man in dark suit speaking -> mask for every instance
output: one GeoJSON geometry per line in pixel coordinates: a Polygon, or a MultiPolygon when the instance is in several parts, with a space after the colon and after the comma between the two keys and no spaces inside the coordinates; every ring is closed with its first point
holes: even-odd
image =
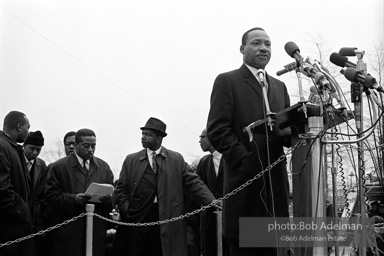
{"type": "MultiPolygon", "coordinates": [[[[275,113],[290,106],[290,101],[287,89],[284,83],[270,76],[264,70],[271,57],[271,42],[267,33],[261,28],[253,28],[244,33],[240,50],[243,55],[243,65],[238,69],[218,75],[214,83],[211,97],[210,108],[207,125],[207,132],[208,138],[214,148],[222,154],[225,160],[224,169],[224,194],[228,193],[259,173],[284,154],[283,145],[288,146],[290,132],[279,130],[276,124],[271,130],[267,123],[253,129],[253,141],[251,142],[247,133],[243,132],[243,128],[256,121],[266,118],[268,104],[271,112],[275,113]],[[266,89],[267,101],[264,96],[262,82],[266,89]]],[[[255,180],[241,191],[225,200],[223,206],[223,236],[229,238],[230,250],[230,255],[275,255],[277,250],[273,248],[245,248],[239,247],[239,217],[283,217],[288,216],[289,191],[288,178],[286,167],[286,161],[281,161],[269,171],[260,178],[255,180]]]]}

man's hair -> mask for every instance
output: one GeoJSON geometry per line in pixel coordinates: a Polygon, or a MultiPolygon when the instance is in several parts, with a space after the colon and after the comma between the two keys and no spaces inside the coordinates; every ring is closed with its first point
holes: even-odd
{"type": "Polygon", "coordinates": [[[23,113],[18,111],[12,111],[8,113],[4,119],[3,128],[5,130],[9,129],[13,129],[17,128],[17,125],[20,124],[24,125],[26,123],[25,116],[27,116],[23,113]]]}
{"type": "Polygon", "coordinates": [[[94,136],[96,137],[95,133],[92,130],[84,128],[85,129],[81,129],[77,131],[75,137],[75,141],[76,143],[80,143],[81,142],[81,138],[83,137],[90,136],[94,136]]]}
{"type": "Polygon", "coordinates": [[[255,28],[252,28],[245,32],[242,37],[242,45],[246,45],[246,43],[248,35],[251,31],[257,30],[266,31],[262,28],[258,27],[253,27],[255,28]]]}
{"type": "Polygon", "coordinates": [[[64,145],[66,140],[69,136],[70,137],[76,135],[76,132],[74,131],[69,131],[69,132],[65,134],[63,142],[64,142],[64,145]]]}

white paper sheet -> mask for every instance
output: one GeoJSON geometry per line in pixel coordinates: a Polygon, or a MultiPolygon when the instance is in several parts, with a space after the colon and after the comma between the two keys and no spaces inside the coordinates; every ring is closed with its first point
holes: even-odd
{"type": "Polygon", "coordinates": [[[109,184],[99,183],[92,182],[84,194],[87,195],[91,196],[91,200],[90,198],[89,202],[100,202],[99,198],[107,195],[111,195],[113,193],[114,189],[113,185],[109,184]]]}

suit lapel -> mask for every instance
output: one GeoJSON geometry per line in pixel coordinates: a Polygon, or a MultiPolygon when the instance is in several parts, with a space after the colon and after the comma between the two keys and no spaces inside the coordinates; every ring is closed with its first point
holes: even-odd
{"type": "Polygon", "coordinates": [[[98,167],[94,159],[95,158],[92,158],[89,163],[89,167],[88,174],[89,177],[92,176],[93,173],[98,167]]]}
{"type": "Polygon", "coordinates": [[[70,160],[72,168],[74,168],[74,172],[76,168],[78,170],[86,177],[87,177],[87,171],[85,170],[84,169],[81,164],[78,160],[75,154],[72,154],[68,156],[70,160]]]}
{"type": "Polygon", "coordinates": [[[268,97],[269,101],[273,101],[273,100],[276,96],[276,88],[277,88],[275,84],[273,79],[270,79],[269,75],[266,72],[266,78],[268,85],[268,97]]]}
{"type": "Polygon", "coordinates": [[[28,195],[30,192],[30,188],[31,182],[30,173],[29,173],[27,165],[25,161],[24,154],[22,147],[23,146],[18,145],[15,143],[14,143],[16,146],[20,161],[21,161],[22,167],[23,170],[21,170],[24,175],[26,179],[27,184],[28,184],[27,188],[28,192],[28,195]]]}
{"type": "Polygon", "coordinates": [[[240,68],[240,70],[246,83],[261,97],[262,97],[262,91],[261,86],[255,77],[252,73],[248,68],[248,67],[243,64],[240,68]]]}
{"type": "Polygon", "coordinates": [[[221,176],[223,171],[224,162],[224,158],[222,155],[220,162],[218,173],[217,177],[217,181],[219,180],[219,176],[221,176]]]}
{"type": "Polygon", "coordinates": [[[210,187],[214,190],[212,191],[216,191],[216,183],[217,179],[214,164],[213,160],[213,156],[211,153],[210,158],[210,163],[209,170],[210,170],[208,174],[210,176],[208,177],[209,187],[210,187]]]}
{"type": "Polygon", "coordinates": [[[36,187],[37,182],[40,175],[41,170],[41,166],[37,160],[37,159],[36,157],[35,162],[33,166],[31,171],[33,171],[32,180],[33,186],[36,187]]]}

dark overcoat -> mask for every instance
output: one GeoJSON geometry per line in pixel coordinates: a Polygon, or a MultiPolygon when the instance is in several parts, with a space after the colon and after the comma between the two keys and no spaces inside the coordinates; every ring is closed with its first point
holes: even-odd
{"type": "MultiPolygon", "coordinates": [[[[54,224],[61,223],[85,212],[85,205],[77,205],[75,202],[75,196],[79,193],[84,193],[92,182],[101,183],[113,184],[113,174],[108,164],[104,161],[96,157],[91,158],[89,171],[84,170],[78,161],[74,153],[51,164],[48,171],[49,175],[46,188],[46,196],[48,207],[52,207],[52,219],[54,224]]],[[[59,229],[55,229],[53,235],[55,251],[55,256],[81,256],[85,255],[85,250],[86,218],[83,217],[60,227],[59,229]]],[[[103,256],[106,243],[107,222],[95,217],[93,228],[93,255],[98,256],[103,256]]],[[[112,204],[106,205],[99,203],[95,203],[95,212],[107,218],[112,209],[112,204]]]]}
{"type": "Polygon", "coordinates": [[[203,181],[207,186],[216,198],[219,198],[223,196],[223,171],[224,159],[222,158],[220,162],[218,173],[216,176],[212,153],[208,155],[206,155],[201,158],[198,164],[196,173],[200,176],[203,181]]]}
{"type": "Polygon", "coordinates": [[[45,197],[45,189],[47,174],[47,167],[45,161],[37,157],[35,160],[30,172],[31,180],[31,197],[33,200],[33,208],[34,210],[32,214],[33,220],[34,231],[37,232],[44,229],[42,204],[44,203],[45,197]]]}
{"type": "MultiPolygon", "coordinates": [[[[0,131],[0,243],[4,243],[31,234],[32,230],[31,201],[29,184],[30,180],[29,174],[25,163],[22,148],[18,145],[8,136],[2,131],[0,131]]],[[[34,249],[32,240],[30,239],[23,243],[16,243],[10,246],[0,248],[0,255],[34,255],[34,249]]]]}
{"type": "MultiPolygon", "coordinates": [[[[244,64],[239,69],[221,74],[215,80],[211,96],[211,105],[208,118],[207,127],[208,139],[216,150],[223,154],[225,160],[224,171],[224,194],[229,193],[263,170],[271,163],[284,154],[283,145],[288,145],[288,138],[275,126],[271,132],[269,127],[263,126],[254,129],[253,139],[251,143],[247,133],[243,131],[243,128],[254,122],[265,118],[265,105],[263,101],[262,87],[248,68],[244,64]]],[[[256,180],[250,185],[223,202],[223,230],[224,236],[235,238],[239,236],[239,217],[248,217],[288,216],[289,189],[286,167],[286,161],[284,160],[274,167],[271,172],[256,180]]],[[[269,86],[268,95],[270,110],[275,113],[290,106],[290,100],[284,83],[270,76],[265,75],[269,86]]]]}
{"type": "MultiPolygon", "coordinates": [[[[158,190],[159,220],[165,220],[185,214],[185,205],[183,187],[197,200],[203,205],[207,205],[215,198],[196,173],[191,170],[185,162],[181,154],[162,147],[160,152],[161,158],[159,163],[158,178],[158,190]]],[[[129,211],[129,202],[135,198],[135,192],[148,165],[146,148],[138,152],[128,155],[123,164],[116,191],[117,193],[117,201],[120,211],[120,215],[123,221],[130,221],[129,211]]],[[[186,224],[184,219],[160,225],[160,236],[163,255],[182,256],[187,255],[186,224]]],[[[124,233],[118,229],[116,235],[113,247],[120,250],[112,250],[126,252],[130,250],[126,246],[127,244],[123,237],[124,233]]],[[[117,252],[116,255],[125,255],[117,252]]]]}
{"type": "MultiPolygon", "coordinates": [[[[223,197],[223,170],[224,160],[225,159],[221,158],[217,176],[216,174],[212,154],[202,156],[197,167],[197,173],[208,187],[217,199],[223,197]]],[[[217,255],[217,216],[214,207],[200,213],[201,221],[200,226],[201,244],[202,256],[210,255],[217,255]]]]}

